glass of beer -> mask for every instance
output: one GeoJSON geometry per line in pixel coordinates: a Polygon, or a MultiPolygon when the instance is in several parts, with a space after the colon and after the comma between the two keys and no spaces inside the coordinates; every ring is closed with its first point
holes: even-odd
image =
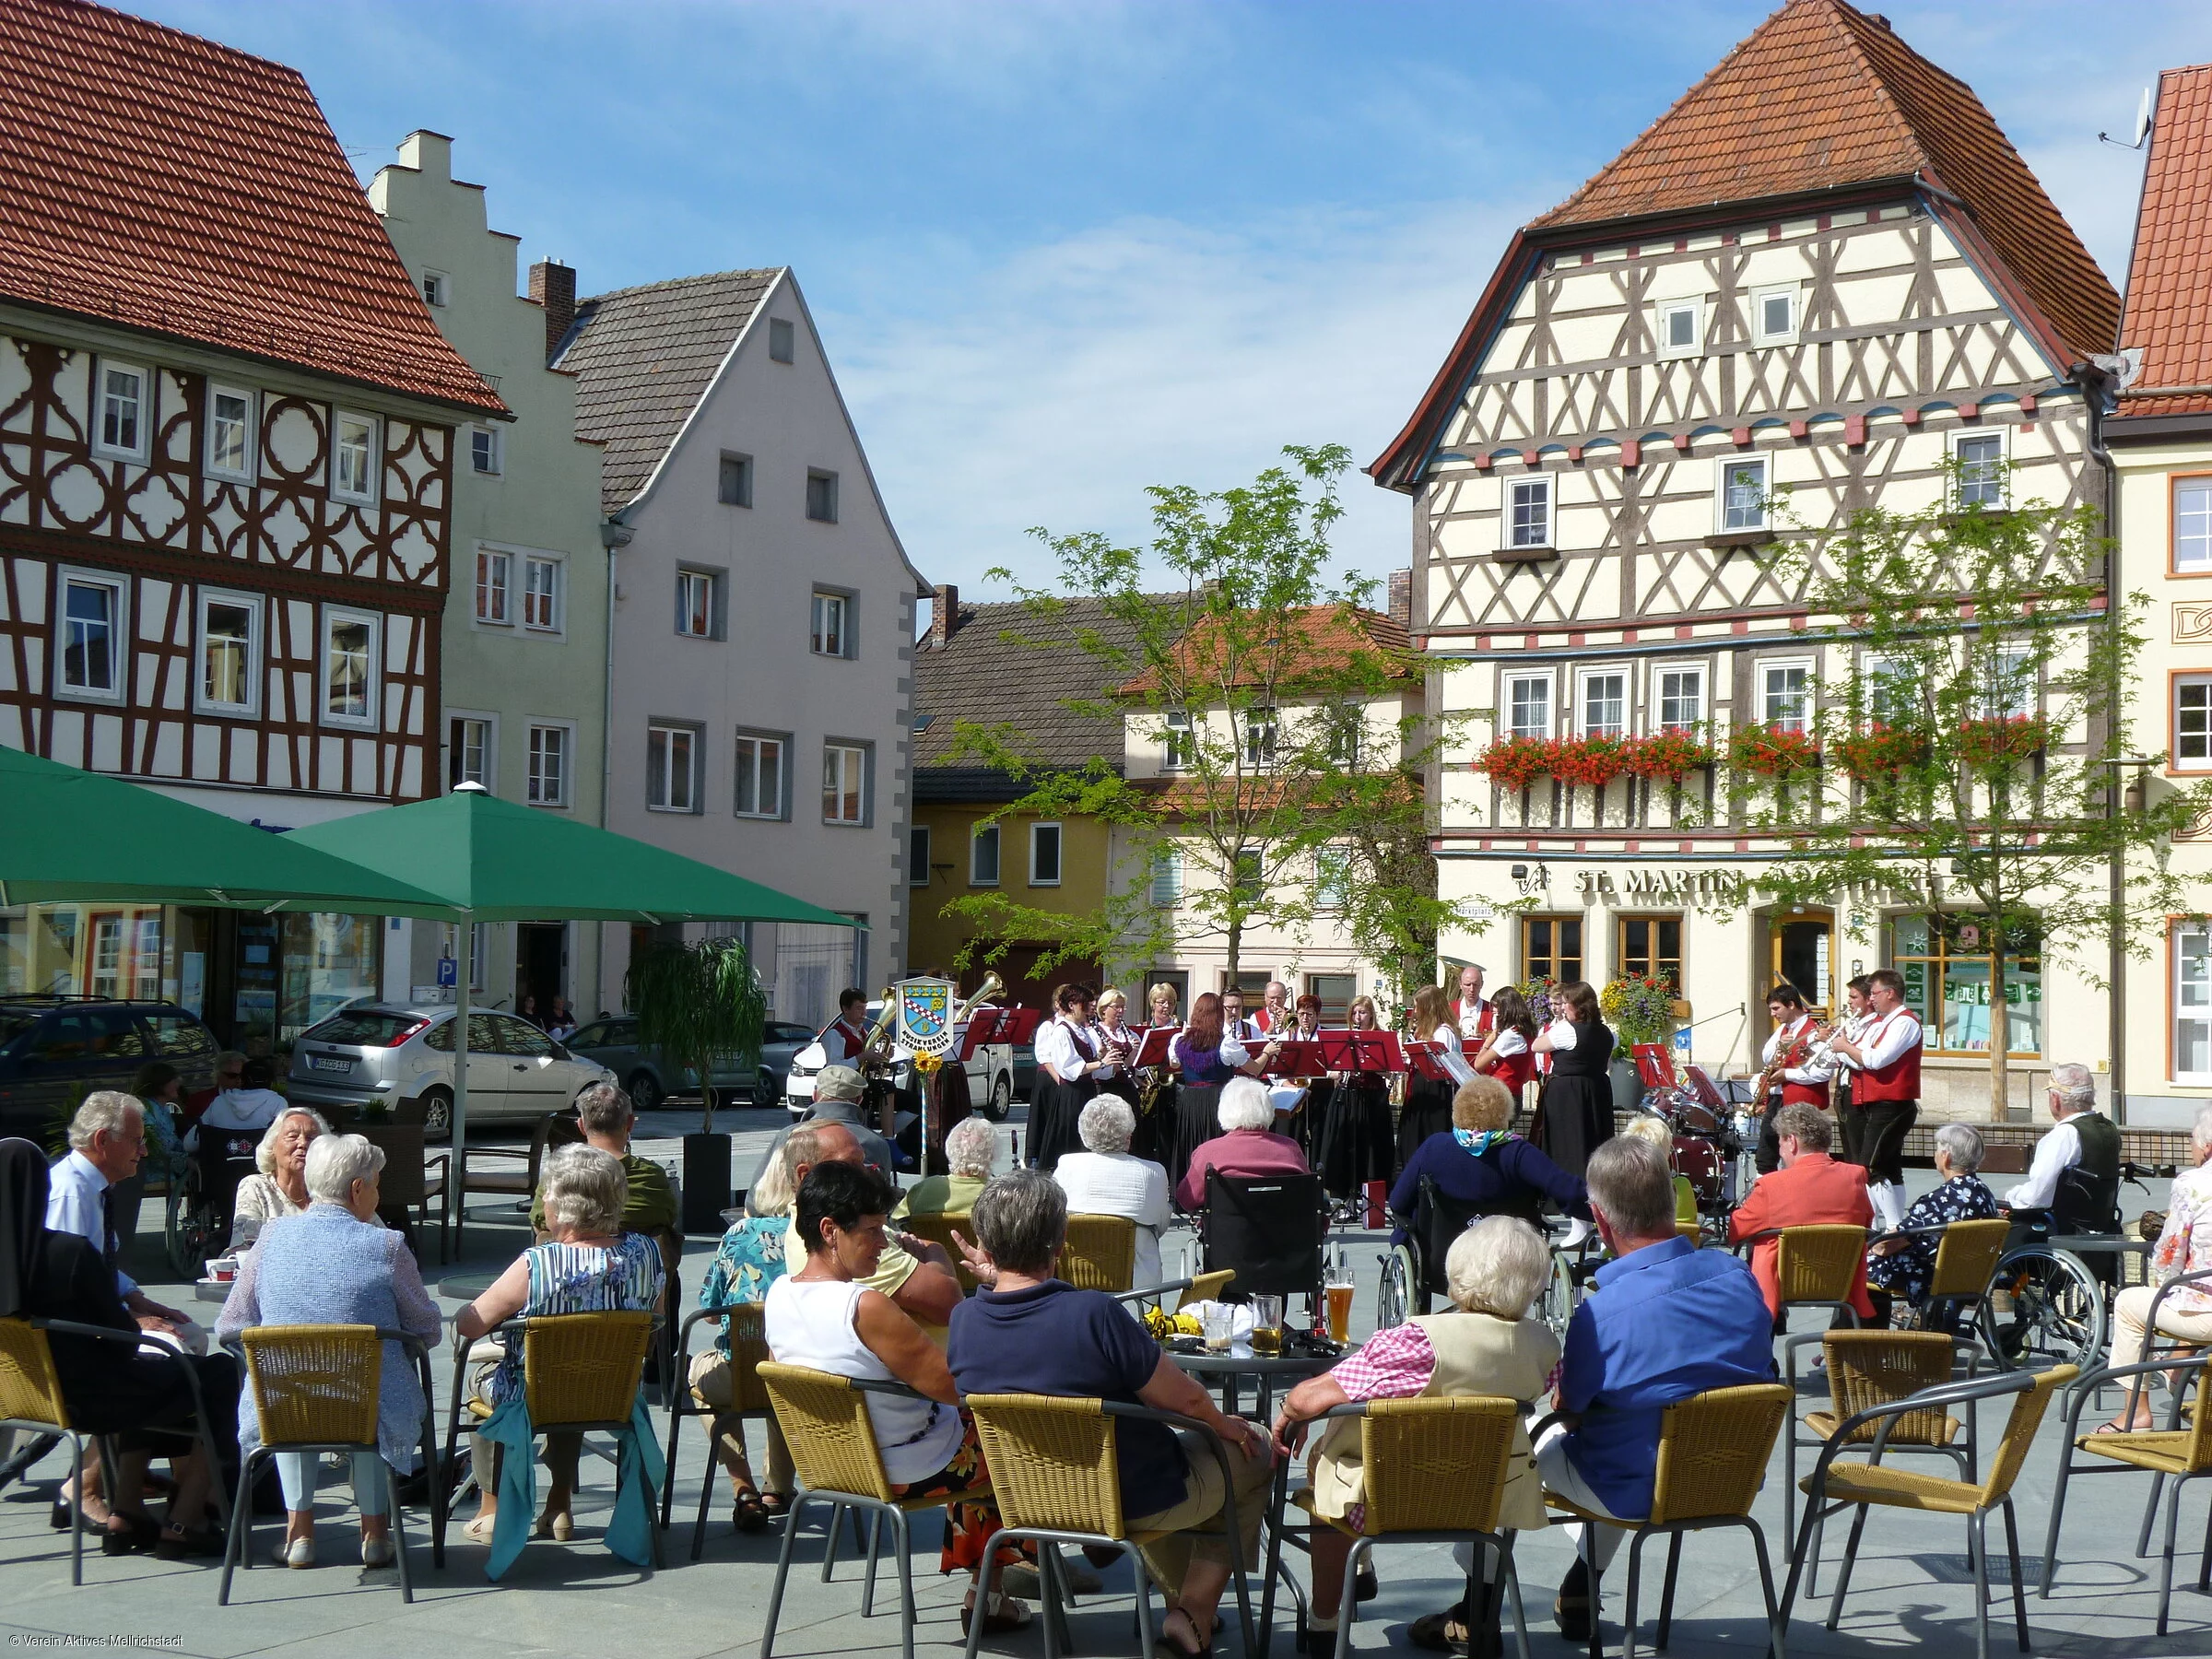
{"type": "Polygon", "coordinates": [[[1282,1350],[1282,1331],[1285,1299],[1280,1295],[1256,1294],[1251,1300],[1253,1320],[1251,1342],[1253,1354],[1260,1357],[1278,1357],[1282,1350]]]}
{"type": "Polygon", "coordinates": [[[1327,1329],[1330,1340],[1340,1345],[1347,1343],[1355,1286],[1349,1263],[1340,1260],[1330,1264],[1324,1288],[1327,1329]]]}
{"type": "Polygon", "coordinates": [[[1231,1308],[1226,1304],[1216,1303],[1208,1307],[1202,1315],[1205,1349],[1210,1353],[1227,1354],[1230,1349],[1233,1336],[1234,1316],[1231,1308]]]}

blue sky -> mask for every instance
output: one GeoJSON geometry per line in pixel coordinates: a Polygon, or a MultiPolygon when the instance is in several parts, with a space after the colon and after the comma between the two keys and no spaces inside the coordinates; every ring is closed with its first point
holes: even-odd
{"type": "MultiPolygon", "coordinates": [[[[366,178],[416,126],[454,135],[456,174],[487,184],[492,224],[522,237],[524,258],[565,257],[587,291],[729,267],[791,264],[809,299],[895,522],[920,569],[981,597],[988,567],[1036,565],[1028,525],[1144,537],[1146,484],[1227,485],[1248,477],[1288,442],[1343,441],[1367,462],[1411,412],[1515,225],[1555,203],[1632,137],[1771,9],[1760,4],[1583,5],[1154,3],[577,4],[547,0],[137,0],[130,8],[300,67],[366,178]]],[[[2123,277],[2141,158],[2097,142],[2100,127],[2126,137],[2140,92],[2161,67],[2212,59],[2212,6],[1984,4],[1888,7],[1903,38],[1975,87],[2116,282],[2123,277]]],[[[1354,477],[1338,540],[1346,564],[1377,575],[1410,557],[1408,503],[1354,477]]]]}

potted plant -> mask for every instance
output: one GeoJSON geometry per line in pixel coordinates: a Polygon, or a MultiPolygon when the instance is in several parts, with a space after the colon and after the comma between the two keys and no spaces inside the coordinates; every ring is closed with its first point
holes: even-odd
{"type": "Polygon", "coordinates": [[[1798,774],[1817,769],[1821,761],[1818,739],[1809,732],[1759,724],[1737,726],[1731,738],[1730,763],[1734,770],[1785,783],[1798,774]]]}
{"type": "Polygon", "coordinates": [[[1559,746],[1549,741],[1524,737],[1510,737],[1495,740],[1487,751],[1474,763],[1475,770],[1488,775],[1500,787],[1515,792],[1526,790],[1535,779],[1553,771],[1554,754],[1559,746]]]}
{"type": "Polygon", "coordinates": [[[1983,770],[2003,770],[2020,763],[2048,746],[2052,735],[2049,723],[2040,716],[2008,715],[1968,720],[1960,724],[1958,751],[1961,762],[1983,770]]]}
{"type": "Polygon", "coordinates": [[[1861,785],[1888,782],[1924,755],[1927,746],[1923,735],[1908,728],[1890,726],[1878,722],[1869,724],[1863,731],[1841,736],[1834,745],[1838,764],[1846,774],[1861,785]]]}
{"type": "Polygon", "coordinates": [[[639,1020],[639,1041],[659,1048],[699,1078],[703,1097],[700,1131],[684,1137],[683,1230],[688,1233],[719,1233],[722,1213],[732,1202],[732,1136],[713,1131],[713,1063],[719,1058],[735,1057],[744,1072],[756,1069],[766,1024],[766,1000],[743,945],[734,938],[706,939],[694,945],[656,943],[634,957],[625,981],[626,1001],[639,1020]]]}
{"type": "Polygon", "coordinates": [[[1652,976],[1627,974],[1610,981],[1599,993],[1599,1009],[1617,1038],[1611,1068],[1616,1103],[1625,1110],[1633,1109],[1642,1097],[1641,1084],[1630,1051],[1636,1044],[1666,1043],[1676,1029],[1677,991],[1671,981],[1652,976]]]}

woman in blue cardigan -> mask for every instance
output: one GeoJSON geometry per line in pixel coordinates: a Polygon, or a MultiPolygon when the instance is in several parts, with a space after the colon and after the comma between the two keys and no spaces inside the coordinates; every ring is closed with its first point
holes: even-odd
{"type": "Polygon", "coordinates": [[[1430,1179],[1442,1197],[1477,1206],[1484,1214],[1505,1213],[1531,1216],[1546,1199],[1574,1219],[1589,1221],[1586,1187],[1581,1177],[1565,1172],[1545,1152],[1507,1130],[1513,1112],[1513,1100],[1505,1086],[1490,1077],[1477,1077],[1458,1088],[1452,1103],[1452,1129],[1428,1136],[1415,1150],[1389,1196],[1396,1225],[1392,1242],[1405,1242],[1417,1210],[1423,1176],[1430,1179]]]}

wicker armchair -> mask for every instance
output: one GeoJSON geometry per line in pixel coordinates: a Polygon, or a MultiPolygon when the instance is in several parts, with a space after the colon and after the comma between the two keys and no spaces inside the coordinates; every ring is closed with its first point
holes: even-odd
{"type": "MultiPolygon", "coordinates": [[[[665,1528],[671,1523],[679,1426],[686,1418],[713,1418],[718,1416],[773,1418],[773,1406],[756,1368],[771,1356],[764,1335],[764,1303],[742,1303],[695,1310],[683,1320],[675,1347],[673,1371],[665,1390],[669,1419],[660,1524],[665,1528]],[[707,1321],[728,1324],[733,1403],[725,1407],[710,1406],[688,1386],[689,1344],[694,1327],[707,1321]]],[[[700,1559],[718,1468],[717,1451],[710,1430],[708,1457],[690,1549],[690,1560],[700,1559]]]]}
{"type": "MultiPolygon", "coordinates": [[[[406,1333],[362,1325],[256,1326],[242,1333],[247,1378],[260,1429],[260,1443],[241,1459],[238,1493],[231,1509],[218,1606],[228,1606],[234,1569],[242,1561],[251,1570],[252,1487],[261,1462],[280,1453],[377,1453],[383,1341],[399,1341],[418,1370],[425,1402],[419,1441],[426,1470],[436,1470],[429,1358],[423,1343],[406,1333]]],[[[397,1487],[388,1465],[382,1464],[403,1602],[412,1603],[412,1585],[397,1487]]],[[[442,1567],[442,1546],[434,1542],[434,1564],[442,1567]]]]}
{"type": "Polygon", "coordinates": [[[1219,1300],[1236,1277],[1234,1269],[1220,1269],[1186,1277],[1165,1281],[1161,1284],[1112,1293],[1114,1300],[1124,1302],[1150,1303],[1164,1307],[1167,1294],[1171,1291],[1178,1293],[1174,1312],[1187,1305],[1219,1300]]]}
{"type": "Polygon", "coordinates": [[[1132,1289],[1135,1274],[1135,1226],[1127,1216],[1077,1213],[1067,1216],[1065,1241],[1060,1260],[1058,1277],[1078,1288],[1117,1293],[1132,1289]]]}
{"type": "Polygon", "coordinates": [[[915,1237],[940,1245],[953,1264],[964,1293],[972,1293],[979,1284],[951,1236],[956,1229],[972,1243],[975,1236],[971,1212],[966,1211],[929,1212],[902,1218],[897,1224],[899,1229],[915,1237]]]}
{"type": "Polygon", "coordinates": [[[2020,1372],[1946,1384],[1854,1413],[1835,1427],[1813,1472],[1800,1484],[1807,1498],[1783,1604],[1785,1624],[1802,1574],[1817,1570],[1816,1524],[1830,1506],[1857,1508],[1825,1624],[1831,1631],[1837,1627],[1866,1518],[1872,1506],[1964,1517],[1975,1583],[1977,1659],[1987,1659],[1989,1632],[1987,1519],[1993,1511],[2001,1511],[2005,1524],[2018,1641],[2024,1653],[2030,1643],[2012,1491],[2053,1395],[2075,1379],[2075,1367],[2058,1366],[2038,1373],[2020,1372]],[[1950,1407],[2009,1394],[2017,1396],[1990,1470],[1979,1484],[1893,1468],[1883,1464],[1891,1424],[1947,1415],[1950,1407]],[[1839,1454],[1873,1433],[1867,1459],[1839,1462],[1839,1454]]]}
{"type": "MultiPolygon", "coordinates": [[[[1775,1441],[1791,1409],[1793,1394],[1783,1383],[1763,1383],[1706,1391],[1665,1408],[1657,1455],[1651,1512],[1641,1520],[1613,1518],[1583,1509],[1555,1493],[1547,1493],[1547,1505],[1584,1524],[1617,1527],[1631,1533],[1621,1659],[1635,1659],[1641,1548],[1650,1536],[1665,1534],[1670,1540],[1655,1645],[1663,1653],[1667,1646],[1683,1534],[1724,1526],[1742,1528],[1751,1533],[1768,1612],[1771,1650],[1776,1659],[1783,1653],[1787,1605],[1778,1613],[1765,1535],[1750,1513],[1775,1441]]],[[[1590,1575],[1591,1613],[1590,1659],[1600,1659],[1599,1577],[1593,1561],[1590,1575]]]]}
{"type": "MultiPolygon", "coordinates": [[[[1220,1530],[1185,1535],[1225,1538],[1230,1552],[1245,1654],[1256,1653],[1250,1584],[1237,1548],[1236,1499],[1229,1451],[1203,1424],[1177,1414],[1092,1398],[987,1394],[968,1396],[1006,1527],[994,1538],[994,1549],[1021,1540],[1037,1541],[1048,1648],[1072,1653],[1063,1612],[1068,1594],[1055,1545],[1065,1543],[1127,1550],[1171,1535],[1129,1531],[1123,1509],[1116,1456],[1118,1421],[1124,1418],[1149,1420],[1196,1431],[1220,1463],[1224,1503],[1220,1530]]],[[[1140,1562],[1135,1567],[1136,1609],[1144,1653],[1152,1653],[1158,1632],[1151,1617],[1149,1574],[1140,1562]]],[[[976,1659],[982,1624],[975,1620],[970,1632],[966,1659],[976,1659]]],[[[989,1566],[978,1594],[989,1588],[989,1566]]]]}
{"type": "Polygon", "coordinates": [[[1780,1314],[1785,1321],[1792,1309],[1801,1307],[1828,1308],[1844,1315],[1854,1328],[1860,1319],[1849,1298],[1864,1262],[1868,1230],[1847,1224],[1815,1224],[1762,1230],[1737,1241],[1737,1252],[1747,1254],[1756,1245],[1771,1241],[1775,1243],[1780,1314]]]}
{"type": "Polygon", "coordinates": [[[1978,1312],[2011,1232],[2013,1223],[2002,1218],[1952,1221],[1942,1226],[1928,1290],[1919,1311],[1924,1329],[1946,1327],[1935,1322],[1948,1314],[1952,1323],[1966,1328],[1969,1316],[1978,1312]]]}

